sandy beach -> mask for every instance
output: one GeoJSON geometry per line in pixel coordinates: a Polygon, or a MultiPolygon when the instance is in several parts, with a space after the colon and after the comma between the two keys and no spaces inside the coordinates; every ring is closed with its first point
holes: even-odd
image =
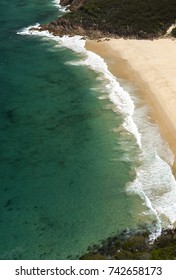
{"type": "Polygon", "coordinates": [[[135,40],[113,39],[108,40],[103,40],[100,42],[90,40],[86,42],[86,49],[93,51],[104,58],[112,74],[120,78],[129,80],[134,84],[141,99],[149,105],[151,114],[151,119],[158,124],[162,134],[168,143],[175,156],[175,161],[173,167],[174,172],[176,175],[176,64],[175,60],[176,54],[176,40],[169,39],[147,40],[135,40]]]}

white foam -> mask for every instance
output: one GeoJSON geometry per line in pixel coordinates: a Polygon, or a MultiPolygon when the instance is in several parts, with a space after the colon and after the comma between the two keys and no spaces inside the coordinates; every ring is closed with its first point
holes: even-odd
{"type": "Polygon", "coordinates": [[[53,5],[59,8],[60,8],[60,0],[52,0],[53,5]]]}
{"type": "MultiPolygon", "coordinates": [[[[163,221],[163,225],[169,226],[173,224],[176,220],[176,184],[175,179],[172,173],[169,165],[156,154],[152,161],[144,162],[143,163],[139,169],[138,167],[137,176],[137,183],[135,180],[127,189],[139,193],[140,191],[138,190],[142,189],[146,197],[150,200],[153,207],[157,212],[159,218],[163,221]]],[[[145,156],[144,160],[147,158],[145,156]]]]}
{"type": "MultiPolygon", "coordinates": [[[[85,50],[85,41],[79,36],[70,37],[66,36],[60,37],[54,36],[47,31],[29,31],[30,27],[18,32],[22,35],[29,35],[40,36],[45,40],[51,39],[55,41],[60,45],[71,49],[77,53],[81,54],[82,58],[78,61],[72,63],[72,65],[86,65],[102,75],[98,78],[104,80],[104,92],[108,93],[109,98],[116,107],[116,111],[121,112],[124,119],[123,127],[129,132],[134,135],[141,150],[140,159],[141,163],[140,167],[136,169],[136,179],[128,186],[127,191],[136,193],[145,201],[149,215],[155,216],[156,225],[151,239],[156,238],[161,232],[162,226],[169,227],[176,221],[176,182],[174,177],[172,174],[170,166],[173,162],[173,155],[167,144],[161,137],[157,126],[151,123],[147,115],[146,107],[135,107],[134,102],[127,91],[122,88],[114,76],[109,71],[106,64],[102,58],[91,52],[85,50]]],[[[129,159],[127,154],[125,159],[129,159]]]]}
{"type": "Polygon", "coordinates": [[[149,209],[153,209],[155,210],[158,223],[158,232],[159,234],[161,226],[171,228],[176,220],[176,182],[170,167],[173,163],[174,158],[173,154],[169,148],[168,144],[162,139],[158,126],[150,122],[149,118],[147,116],[147,107],[142,107],[140,108],[136,108],[134,116],[135,121],[137,125],[142,136],[141,139],[142,150],[141,159],[141,166],[137,170],[137,178],[128,187],[128,191],[135,192],[139,194],[145,201],[149,209]],[[142,195],[140,194],[142,189],[142,195]],[[150,206],[148,201],[150,201],[150,206]]]}
{"type": "Polygon", "coordinates": [[[59,9],[59,11],[64,12],[62,13],[68,12],[68,11],[67,7],[69,6],[61,6],[60,4],[60,0],[52,0],[53,5],[59,9]]]}
{"type": "Polygon", "coordinates": [[[120,85],[116,79],[109,71],[107,65],[102,58],[92,52],[88,51],[87,52],[87,58],[82,63],[88,66],[95,71],[103,74],[103,79],[107,81],[106,82],[105,86],[106,90],[109,94],[109,99],[116,105],[117,111],[120,111],[124,116],[124,121],[123,126],[131,133],[135,136],[139,147],[141,147],[141,137],[137,127],[134,121],[133,122],[134,107],[135,107],[133,102],[129,95],[120,85]]]}
{"type": "MultiPolygon", "coordinates": [[[[71,49],[77,53],[80,53],[85,56],[85,59],[80,60],[80,62],[72,62],[80,65],[86,65],[96,72],[103,74],[103,78],[106,82],[105,87],[109,95],[110,100],[117,106],[117,110],[121,112],[124,116],[124,127],[131,133],[135,136],[139,147],[141,147],[141,137],[137,127],[133,120],[134,108],[134,104],[128,93],[123,89],[117,81],[115,77],[109,72],[107,65],[101,57],[90,51],[86,51],[85,46],[85,40],[83,40],[81,36],[76,36],[72,37],[66,36],[61,37],[52,35],[48,31],[44,31],[38,32],[40,31],[34,30],[30,31],[31,26],[26,28],[19,32],[19,34],[24,35],[30,35],[41,36],[44,38],[48,38],[53,40],[66,47],[71,49]]],[[[33,27],[38,27],[38,23],[37,25],[33,27]]]]}

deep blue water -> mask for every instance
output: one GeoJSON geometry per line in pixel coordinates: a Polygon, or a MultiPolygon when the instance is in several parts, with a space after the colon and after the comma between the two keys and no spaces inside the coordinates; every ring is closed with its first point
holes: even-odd
{"type": "Polygon", "coordinates": [[[138,198],[127,196],[125,189],[126,183],[135,177],[132,171],[132,163],[121,160],[123,153],[122,148],[118,141],[118,133],[114,133],[112,129],[118,127],[122,121],[121,117],[110,110],[105,109],[111,101],[98,99],[101,81],[97,80],[97,74],[83,66],[73,66],[64,63],[77,59],[77,55],[70,50],[63,48],[56,49],[54,42],[44,41],[40,38],[18,35],[17,31],[24,27],[34,24],[48,22],[58,16],[58,10],[49,0],[29,1],[15,0],[11,3],[1,0],[0,7],[0,86],[0,211],[0,259],[59,259],[78,258],[80,254],[86,252],[87,247],[107,237],[117,231],[133,227],[136,222],[133,211],[135,206],[138,202],[138,198]]]}

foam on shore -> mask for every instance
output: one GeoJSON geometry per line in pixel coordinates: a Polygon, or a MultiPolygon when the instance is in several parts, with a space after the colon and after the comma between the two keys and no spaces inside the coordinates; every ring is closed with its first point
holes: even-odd
{"type": "Polygon", "coordinates": [[[61,6],[60,4],[60,0],[52,0],[53,5],[59,9],[59,11],[64,12],[62,13],[68,12],[67,7],[69,6],[61,6]]]}

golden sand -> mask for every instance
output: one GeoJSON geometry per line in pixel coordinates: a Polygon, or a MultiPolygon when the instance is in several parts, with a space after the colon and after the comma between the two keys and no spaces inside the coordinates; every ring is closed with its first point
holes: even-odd
{"type": "Polygon", "coordinates": [[[151,110],[151,117],[158,125],[161,131],[161,133],[168,143],[175,156],[175,161],[173,167],[175,174],[176,168],[176,40],[169,39],[147,40],[111,39],[109,41],[103,40],[100,42],[87,40],[85,49],[90,50],[104,58],[105,62],[106,62],[111,73],[119,78],[126,79],[132,82],[137,89],[137,94],[139,94],[141,99],[148,104],[151,110]]]}

